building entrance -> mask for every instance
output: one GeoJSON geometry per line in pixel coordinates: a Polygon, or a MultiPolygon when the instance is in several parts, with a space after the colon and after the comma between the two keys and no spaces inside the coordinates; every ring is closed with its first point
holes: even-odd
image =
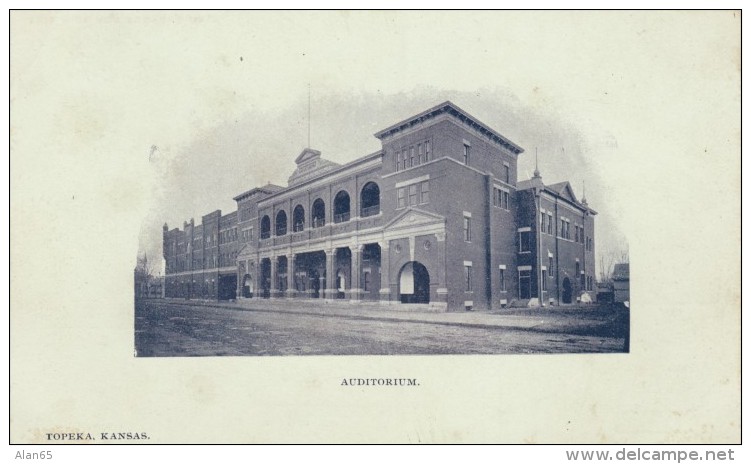
{"type": "Polygon", "coordinates": [[[417,261],[413,261],[404,265],[401,270],[399,276],[399,295],[401,303],[418,303],[427,304],[430,300],[430,276],[425,266],[417,261]]]}
{"type": "Polygon", "coordinates": [[[230,300],[235,299],[236,295],[237,283],[237,274],[232,274],[230,275],[219,275],[218,298],[220,300],[230,300]]]}
{"type": "Polygon", "coordinates": [[[562,286],[563,290],[562,297],[562,301],[564,304],[568,304],[572,303],[572,287],[571,282],[568,277],[563,279],[562,286]]]}

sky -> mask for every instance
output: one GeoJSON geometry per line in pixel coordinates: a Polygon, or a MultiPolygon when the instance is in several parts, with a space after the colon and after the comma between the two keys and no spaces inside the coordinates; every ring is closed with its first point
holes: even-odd
{"type": "MultiPolygon", "coordinates": [[[[40,109],[16,116],[16,146],[43,154],[53,148],[58,156],[44,158],[43,167],[73,182],[43,182],[30,198],[52,208],[49,197],[76,199],[78,205],[106,211],[108,220],[83,234],[105,235],[132,249],[132,262],[142,253],[157,261],[161,254],[161,226],[166,222],[172,228],[220,208],[224,214],[235,208],[232,196],[270,181],[283,186],[294,168],[294,159],[307,144],[308,89],[310,85],[311,146],[333,161],[343,163],[380,149],[376,131],[449,99],[526,150],[519,158],[519,181],[532,175],[536,151],[544,183],[568,180],[580,198],[586,181],[586,198],[596,211],[597,254],[619,252],[632,243],[640,219],[658,213],[642,207],[654,200],[668,201],[681,190],[666,189],[653,199],[650,192],[679,175],[701,182],[702,157],[733,151],[739,56],[726,48],[739,33],[733,12],[426,12],[70,12],[66,14],[15,12],[14,45],[25,52],[11,55],[13,76],[24,82],[10,95],[18,107],[40,109]],[[24,137],[27,126],[34,125],[37,137],[24,137]],[[701,123],[708,118],[719,122],[715,127],[701,123]]],[[[16,160],[17,171],[37,168],[38,157],[16,160]]]]}

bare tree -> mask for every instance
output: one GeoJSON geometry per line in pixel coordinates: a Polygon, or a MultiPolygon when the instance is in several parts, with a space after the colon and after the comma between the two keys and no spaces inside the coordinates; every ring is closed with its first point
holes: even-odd
{"type": "Polygon", "coordinates": [[[623,241],[613,249],[608,250],[602,253],[599,258],[599,262],[600,282],[610,282],[612,279],[613,271],[615,264],[629,263],[629,247],[627,242],[623,241]]]}
{"type": "Polygon", "coordinates": [[[149,261],[145,253],[137,258],[137,264],[134,272],[136,279],[148,280],[150,278],[154,276],[154,267],[153,263],[149,261]]]}

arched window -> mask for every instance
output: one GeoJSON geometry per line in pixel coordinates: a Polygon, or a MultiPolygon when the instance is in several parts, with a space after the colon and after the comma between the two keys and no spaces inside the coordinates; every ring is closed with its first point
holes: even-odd
{"type": "Polygon", "coordinates": [[[268,215],[266,215],[262,218],[261,223],[260,238],[262,239],[266,239],[270,237],[270,219],[268,215]]]}
{"type": "Polygon", "coordinates": [[[325,225],[326,221],[325,204],[323,200],[319,198],[315,200],[312,206],[313,222],[313,227],[315,228],[320,227],[325,225]]]}
{"type": "Polygon", "coordinates": [[[293,215],[293,232],[299,232],[304,230],[304,226],[305,218],[304,209],[302,205],[298,205],[294,208],[293,215]]]}
{"type": "Polygon", "coordinates": [[[380,213],[380,190],[377,184],[373,182],[368,182],[363,188],[361,192],[361,217],[366,217],[376,215],[380,213]]]}
{"type": "Polygon", "coordinates": [[[277,213],[276,220],[276,226],[275,228],[277,236],[281,236],[286,235],[287,231],[287,216],[284,210],[282,210],[277,213]]]}
{"type": "Polygon", "coordinates": [[[334,222],[339,223],[349,221],[350,217],[350,199],[349,195],[346,191],[342,190],[337,193],[334,200],[334,222]]]}

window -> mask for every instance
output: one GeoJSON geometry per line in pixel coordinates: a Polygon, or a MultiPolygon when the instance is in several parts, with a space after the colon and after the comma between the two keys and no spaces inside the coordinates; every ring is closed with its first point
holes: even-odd
{"type": "Polygon", "coordinates": [[[465,143],[464,146],[464,150],[463,154],[464,162],[465,165],[469,165],[470,159],[470,153],[471,149],[470,145],[469,145],[465,143]]]}
{"type": "Polygon", "coordinates": [[[369,286],[370,280],[370,272],[366,270],[363,274],[363,291],[367,292],[369,290],[370,284],[369,286]]]}
{"type": "Polygon", "coordinates": [[[545,229],[545,225],[546,215],[544,211],[543,210],[540,214],[540,229],[541,233],[544,233],[545,229]]]}
{"type": "Polygon", "coordinates": [[[509,195],[508,191],[504,190],[499,187],[494,187],[493,192],[493,205],[504,209],[508,210],[508,199],[509,195]]]}
{"type": "Polygon", "coordinates": [[[261,223],[261,227],[260,238],[263,239],[268,239],[270,236],[271,225],[269,216],[266,215],[262,218],[261,223]]]}
{"type": "Polygon", "coordinates": [[[543,267],[541,270],[541,290],[543,291],[547,291],[547,280],[546,276],[547,272],[546,268],[543,267]]]}
{"type": "Polygon", "coordinates": [[[397,208],[404,208],[406,205],[405,191],[405,187],[399,187],[397,191],[397,208]]]}
{"type": "Polygon", "coordinates": [[[430,161],[431,158],[430,153],[431,155],[430,148],[430,141],[428,140],[429,141],[425,141],[424,146],[425,144],[425,157],[426,161],[430,161]]]}
{"type": "Polygon", "coordinates": [[[553,277],[553,263],[554,265],[553,257],[551,256],[549,256],[549,264],[547,272],[548,272],[548,277],[551,278],[553,277]]]}
{"type": "Polygon", "coordinates": [[[575,265],[576,270],[575,273],[578,276],[580,273],[580,263],[577,261],[575,265]]]}
{"type": "Polygon", "coordinates": [[[367,182],[361,191],[360,197],[361,217],[367,217],[379,214],[380,212],[380,190],[377,184],[373,182],[367,182]]]}
{"type": "Polygon", "coordinates": [[[415,159],[415,150],[414,146],[412,146],[409,148],[410,158],[410,166],[414,166],[418,164],[419,164],[415,159]]]}
{"type": "Polygon", "coordinates": [[[420,204],[424,204],[429,202],[429,181],[425,181],[421,183],[421,193],[420,204]]]}
{"type": "Polygon", "coordinates": [[[507,184],[510,183],[510,168],[508,164],[504,164],[504,179],[507,184]]]}
{"type": "Polygon", "coordinates": [[[471,240],[471,218],[465,216],[464,219],[463,224],[463,228],[464,238],[465,242],[470,242],[471,240]]]}
{"type": "Polygon", "coordinates": [[[499,271],[499,287],[501,292],[505,292],[506,290],[505,269],[506,268],[500,268],[499,271]]]}
{"type": "Polygon", "coordinates": [[[464,268],[465,272],[465,291],[467,292],[471,292],[472,290],[472,268],[471,264],[469,265],[465,264],[464,268]]]}
{"type": "Polygon", "coordinates": [[[579,228],[578,224],[575,224],[575,242],[579,243],[579,228]]]}
{"type": "Polygon", "coordinates": [[[411,160],[410,160],[408,165],[408,155],[407,150],[406,148],[402,150],[402,156],[404,160],[404,163],[405,169],[409,167],[412,167],[411,160]]]}
{"type": "Polygon", "coordinates": [[[413,206],[417,204],[417,189],[418,185],[417,184],[413,184],[409,186],[409,202],[410,206],[413,206]]]}
{"type": "Polygon", "coordinates": [[[530,230],[519,231],[519,251],[523,253],[531,251],[531,245],[532,245],[531,241],[532,235],[530,230]]]}
{"type": "Polygon", "coordinates": [[[548,212],[548,219],[547,232],[548,234],[553,235],[553,220],[552,213],[548,212]]]}

